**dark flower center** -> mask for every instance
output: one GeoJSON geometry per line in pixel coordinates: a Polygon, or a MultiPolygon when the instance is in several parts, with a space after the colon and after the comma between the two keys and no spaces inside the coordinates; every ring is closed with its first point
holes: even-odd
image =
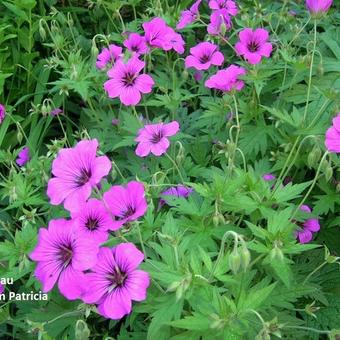
{"type": "Polygon", "coordinates": [[[129,72],[127,72],[122,79],[123,82],[125,86],[132,86],[134,83],[136,78],[136,74],[129,72]]]}
{"type": "Polygon", "coordinates": [[[76,179],[76,183],[78,187],[82,186],[88,182],[91,177],[92,174],[90,169],[87,169],[83,168],[80,173],[80,174],[76,179]]]}
{"type": "Polygon", "coordinates": [[[130,205],[129,204],[127,208],[122,214],[122,218],[126,218],[134,214],[136,211],[135,207],[134,207],[130,205]]]}
{"type": "Polygon", "coordinates": [[[211,56],[206,54],[205,54],[199,58],[199,61],[204,64],[204,63],[208,63],[206,62],[210,61],[211,56]]]}
{"type": "Polygon", "coordinates": [[[59,248],[58,257],[59,259],[62,263],[64,267],[66,267],[71,263],[73,254],[73,249],[71,244],[70,243],[68,244],[60,245],[59,248]]]}
{"type": "Polygon", "coordinates": [[[132,47],[131,45],[131,50],[135,52],[138,52],[139,51],[139,47],[137,45],[133,45],[132,47]]]}
{"type": "Polygon", "coordinates": [[[151,139],[149,140],[154,144],[156,144],[160,142],[163,137],[163,135],[162,131],[160,131],[152,135],[151,139]]]}
{"type": "Polygon", "coordinates": [[[92,217],[88,217],[87,222],[86,220],[85,227],[90,231],[94,231],[99,228],[99,221],[98,217],[94,217],[90,216],[92,217]]]}
{"type": "Polygon", "coordinates": [[[255,41],[251,41],[247,46],[248,50],[251,52],[257,52],[259,49],[259,43],[255,41]]]}
{"type": "Polygon", "coordinates": [[[112,284],[110,287],[111,290],[115,289],[115,288],[123,286],[125,281],[126,280],[128,275],[117,266],[115,267],[114,267],[112,272],[107,276],[107,278],[111,283],[112,284]]]}

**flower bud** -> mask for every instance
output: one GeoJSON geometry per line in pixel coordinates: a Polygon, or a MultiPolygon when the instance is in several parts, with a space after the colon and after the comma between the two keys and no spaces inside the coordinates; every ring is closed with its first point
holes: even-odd
{"type": "Polygon", "coordinates": [[[182,78],[185,82],[188,78],[189,74],[187,70],[185,68],[184,71],[182,73],[182,78]]]}
{"type": "Polygon", "coordinates": [[[250,264],[251,259],[251,255],[245,244],[244,244],[241,249],[240,256],[241,254],[241,266],[244,272],[245,271],[248,269],[248,268],[250,264]]]}
{"type": "Polygon", "coordinates": [[[45,29],[43,25],[43,21],[42,18],[39,22],[39,32],[40,36],[43,41],[46,39],[46,33],[45,29]]]}
{"type": "Polygon", "coordinates": [[[223,38],[226,34],[227,30],[227,29],[226,25],[224,21],[224,19],[222,16],[221,20],[222,18],[222,23],[220,27],[220,33],[223,38]]]}
{"type": "Polygon", "coordinates": [[[91,51],[91,55],[95,58],[97,58],[99,51],[94,40],[92,40],[91,51]]]}
{"type": "Polygon", "coordinates": [[[336,189],[336,193],[339,193],[340,191],[340,181],[338,184],[337,182],[336,189]]]}
{"type": "Polygon", "coordinates": [[[325,170],[325,178],[327,182],[332,178],[333,174],[333,169],[330,164],[329,164],[325,170]]]}
{"type": "Polygon", "coordinates": [[[76,340],[85,340],[89,339],[90,333],[90,331],[85,321],[84,321],[80,319],[76,322],[75,331],[75,336],[76,340]]]}
{"type": "Polygon", "coordinates": [[[272,250],[271,250],[269,255],[271,260],[277,260],[282,261],[284,258],[284,256],[280,248],[279,248],[275,246],[272,250]]]}
{"type": "Polygon", "coordinates": [[[241,262],[241,257],[237,248],[234,248],[234,249],[230,254],[228,259],[229,267],[232,271],[235,276],[238,272],[240,268],[241,262]]]}
{"type": "Polygon", "coordinates": [[[317,73],[319,76],[323,76],[324,74],[324,68],[322,63],[320,63],[317,68],[317,73]]]}
{"type": "Polygon", "coordinates": [[[213,223],[215,227],[218,227],[220,225],[225,224],[225,219],[223,215],[224,214],[218,213],[220,212],[215,212],[215,213],[213,217],[213,223]]]}
{"type": "Polygon", "coordinates": [[[321,155],[321,151],[319,147],[318,146],[314,146],[314,147],[310,153],[309,154],[307,159],[307,163],[309,168],[312,168],[318,165],[319,160],[320,162],[321,155]]]}
{"type": "Polygon", "coordinates": [[[20,129],[18,127],[17,135],[17,139],[19,143],[20,144],[21,144],[23,137],[23,135],[20,129]]]}
{"type": "Polygon", "coordinates": [[[113,163],[112,166],[111,171],[111,175],[112,181],[116,181],[115,180],[117,177],[117,172],[115,163],[113,163]]]}

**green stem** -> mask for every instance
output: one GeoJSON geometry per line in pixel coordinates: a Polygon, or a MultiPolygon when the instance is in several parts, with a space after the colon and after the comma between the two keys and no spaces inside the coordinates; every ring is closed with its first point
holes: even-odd
{"type": "Polygon", "coordinates": [[[135,106],[132,106],[132,109],[135,116],[140,126],[143,127],[143,125],[140,119],[136,110],[135,106]]]}
{"type": "Polygon", "coordinates": [[[309,17],[309,19],[307,21],[296,34],[293,38],[289,43],[287,47],[289,47],[299,36],[306,26],[307,26],[311,19],[311,17],[309,17]]]}
{"type": "Polygon", "coordinates": [[[175,160],[167,153],[165,153],[165,154],[170,161],[171,161],[178,173],[183,184],[185,182],[180,170],[175,160]]]}
{"type": "Polygon", "coordinates": [[[141,232],[139,224],[137,224],[137,228],[139,239],[141,244],[142,250],[144,254],[144,259],[146,259],[146,253],[144,243],[141,232]]]}
{"type": "Polygon", "coordinates": [[[209,276],[208,280],[209,280],[210,282],[213,277],[217,267],[224,253],[225,245],[226,242],[229,235],[231,235],[234,237],[235,245],[238,241],[238,234],[234,232],[229,230],[230,231],[225,232],[222,238],[221,242],[221,246],[215,263],[209,276]]]}
{"type": "Polygon", "coordinates": [[[303,330],[315,332],[321,334],[329,334],[332,332],[330,331],[325,331],[312,328],[308,327],[298,326],[283,326],[282,328],[298,329],[303,330]]]}
{"type": "Polygon", "coordinates": [[[316,48],[317,30],[317,24],[315,19],[314,21],[314,31],[313,44],[313,48],[311,58],[310,68],[309,72],[309,76],[307,92],[307,99],[304,113],[303,120],[303,124],[304,124],[306,119],[309,105],[311,91],[311,87],[313,71],[314,57],[316,48]]]}
{"type": "Polygon", "coordinates": [[[298,137],[295,141],[288,156],[280,173],[273,190],[272,189],[272,193],[271,197],[273,197],[276,191],[281,184],[282,180],[283,177],[282,177],[291,158],[299,141],[300,141],[300,136],[298,136],[298,137]]]}
{"type": "Polygon", "coordinates": [[[235,148],[230,159],[229,160],[229,174],[231,174],[233,168],[235,157],[238,144],[240,132],[240,126],[238,108],[237,101],[235,95],[233,94],[232,96],[234,104],[235,109],[236,125],[236,133],[235,140],[234,145],[235,143],[235,148]]]}
{"type": "Polygon", "coordinates": [[[325,261],[322,263],[316,268],[307,276],[303,282],[303,285],[305,285],[305,284],[309,279],[312,276],[325,265],[329,262],[325,261]]]}
{"type": "Polygon", "coordinates": [[[300,208],[304,203],[312,191],[318,179],[320,171],[324,161],[328,154],[328,151],[326,151],[323,156],[320,162],[316,172],[315,176],[311,185],[309,189],[294,212],[292,218],[290,219],[294,219],[295,215],[296,215],[300,208]]]}

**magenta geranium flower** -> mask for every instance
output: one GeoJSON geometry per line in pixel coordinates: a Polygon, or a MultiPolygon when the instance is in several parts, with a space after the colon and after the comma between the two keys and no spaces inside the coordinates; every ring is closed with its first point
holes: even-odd
{"type": "Polygon", "coordinates": [[[111,168],[111,163],[107,156],[103,156],[97,157],[96,154],[98,146],[98,141],[95,139],[81,141],[73,148],[67,148],[60,150],[56,158],[52,164],[52,173],[55,177],[51,178],[48,183],[47,194],[49,196],[51,204],[56,205],[60,204],[64,201],[64,207],[69,210],[85,202],[90,197],[92,189],[99,183],[103,177],[107,176],[111,168]]]}
{"type": "Polygon", "coordinates": [[[202,42],[195,46],[190,49],[190,55],[186,57],[185,62],[185,67],[188,68],[192,67],[198,70],[207,70],[213,65],[219,66],[223,64],[224,58],[223,54],[217,50],[217,45],[209,42],[202,42]]]}
{"type": "Polygon", "coordinates": [[[145,54],[149,52],[149,49],[146,43],[145,37],[144,37],[137,33],[133,33],[129,34],[128,39],[125,40],[123,44],[129,51],[137,55],[141,55],[145,54]]]}
{"type": "Polygon", "coordinates": [[[306,6],[309,11],[312,15],[317,15],[323,14],[327,12],[331,6],[333,2],[333,0],[306,0],[306,6]]]}
{"type": "Polygon", "coordinates": [[[108,238],[108,231],[117,229],[113,223],[113,220],[108,210],[102,201],[95,199],[90,199],[83,204],[82,204],[77,207],[71,207],[70,211],[72,218],[79,228],[79,233],[83,235],[89,239],[91,239],[98,243],[104,243],[108,238]]]}
{"type": "Polygon", "coordinates": [[[196,81],[198,81],[202,80],[203,76],[202,73],[204,72],[200,71],[196,71],[193,76],[196,81]]]}
{"type": "Polygon", "coordinates": [[[240,91],[244,86],[244,81],[240,80],[239,77],[246,74],[246,70],[242,67],[236,66],[237,65],[232,65],[227,68],[223,70],[218,71],[215,75],[211,76],[205,83],[206,87],[220,90],[224,92],[228,92],[233,90],[240,91]]]}
{"type": "Polygon", "coordinates": [[[0,105],[0,124],[2,123],[5,118],[6,113],[5,108],[5,106],[1,104],[0,105]]]}
{"type": "Polygon", "coordinates": [[[268,174],[265,174],[261,177],[266,181],[271,181],[276,179],[276,176],[270,173],[266,173],[268,174]]]}
{"type": "Polygon", "coordinates": [[[179,197],[187,198],[193,191],[193,189],[185,186],[183,185],[176,185],[178,186],[171,187],[164,191],[160,194],[162,198],[160,200],[160,205],[169,204],[166,197],[168,196],[179,197]]]}
{"type": "Polygon", "coordinates": [[[151,153],[156,156],[160,156],[166,152],[170,144],[168,137],[175,135],[179,129],[179,123],[176,121],[169,123],[161,123],[145,125],[144,128],[140,129],[137,137],[135,141],[139,142],[135,152],[140,157],[145,157],[151,153]]]}
{"type": "Polygon", "coordinates": [[[86,274],[88,290],[82,297],[84,303],[98,304],[98,311],[103,317],[117,320],[130,313],[132,309],[132,301],[142,301],[146,299],[146,292],[150,282],[148,273],[138,269],[139,264],[143,261],[144,255],[131,243],[122,243],[111,249],[106,247],[101,248],[98,255],[98,261],[90,273],[86,274]]]}
{"type": "MultiPolygon", "coordinates": [[[[296,236],[298,239],[300,243],[307,243],[311,241],[314,233],[318,232],[320,229],[320,225],[318,219],[314,218],[307,218],[303,223],[299,223],[300,230],[296,231],[296,236]]],[[[310,207],[306,205],[302,205],[300,208],[301,211],[311,214],[312,212],[311,208],[310,207]]]]}
{"type": "Polygon", "coordinates": [[[214,10],[217,10],[226,9],[228,14],[232,16],[236,16],[238,12],[238,10],[237,6],[235,2],[230,0],[210,0],[209,3],[209,7],[214,10]]]}
{"type": "Polygon", "coordinates": [[[211,35],[217,35],[221,34],[223,35],[222,25],[224,26],[225,30],[230,30],[231,26],[232,26],[231,19],[228,12],[227,8],[223,8],[218,10],[213,11],[210,17],[210,22],[207,28],[208,33],[211,35]]]}
{"type": "Polygon", "coordinates": [[[147,209],[147,203],[145,197],[145,193],[144,186],[142,183],[135,181],[130,181],[125,188],[119,185],[111,187],[111,189],[104,193],[104,201],[111,213],[116,219],[113,223],[113,228],[117,229],[127,222],[133,221],[144,215],[147,209]]]}
{"type": "Polygon", "coordinates": [[[249,28],[247,28],[240,31],[239,36],[240,41],[236,43],[235,48],[236,51],[239,56],[243,56],[248,63],[253,64],[259,64],[263,56],[269,58],[272,51],[272,45],[268,42],[269,34],[267,30],[259,28],[254,31],[249,28]]]}
{"type": "Polygon", "coordinates": [[[122,54],[122,48],[113,44],[112,44],[107,48],[103,48],[103,49],[100,54],[98,54],[97,58],[96,67],[99,69],[103,69],[109,64],[113,65],[117,60],[121,58],[122,54]]]}
{"type": "Polygon", "coordinates": [[[325,143],[326,147],[329,152],[340,153],[340,114],[339,112],[335,118],[333,118],[332,125],[327,131],[326,134],[325,143]]]}
{"type": "Polygon", "coordinates": [[[30,159],[30,152],[28,147],[24,147],[19,153],[17,159],[16,158],[16,163],[21,167],[25,165],[30,159]]]}
{"type": "Polygon", "coordinates": [[[58,280],[58,286],[60,291],[66,298],[71,300],[79,298],[84,291],[85,277],[83,271],[91,268],[97,262],[98,245],[89,239],[78,234],[78,229],[72,221],[68,221],[64,219],[50,220],[48,229],[44,228],[40,228],[38,238],[38,244],[30,256],[32,260],[38,262],[37,266],[35,270],[35,275],[42,285],[43,292],[47,292],[51,290],[58,280]]]}
{"type": "Polygon", "coordinates": [[[178,53],[180,54],[184,53],[185,47],[184,49],[185,42],[182,37],[181,34],[177,33],[173,30],[172,29],[165,35],[164,40],[162,47],[165,51],[167,51],[173,49],[178,53]]]}
{"type": "Polygon", "coordinates": [[[55,108],[49,113],[53,116],[57,116],[61,114],[63,114],[63,110],[59,108],[55,108]]]}
{"type": "Polygon", "coordinates": [[[181,12],[180,19],[178,23],[177,24],[176,29],[182,29],[186,27],[188,25],[194,22],[197,18],[199,14],[199,7],[202,0],[198,0],[194,2],[194,3],[190,8],[189,10],[185,10],[181,12]]]}
{"type": "Polygon", "coordinates": [[[162,18],[157,17],[148,22],[143,23],[143,30],[144,28],[146,42],[151,46],[161,48],[163,48],[164,40],[166,35],[172,30],[166,23],[162,18]]]}
{"type": "Polygon", "coordinates": [[[5,286],[4,285],[0,283],[0,294],[4,293],[5,290],[5,286]]]}
{"type": "Polygon", "coordinates": [[[139,103],[141,99],[141,93],[150,93],[154,84],[152,77],[146,74],[140,74],[145,65],[145,63],[136,57],[131,57],[126,64],[121,60],[117,61],[113,68],[108,71],[107,74],[111,79],[110,79],[104,83],[104,88],[110,98],[114,98],[119,97],[120,101],[126,106],[135,105],[139,103]]]}

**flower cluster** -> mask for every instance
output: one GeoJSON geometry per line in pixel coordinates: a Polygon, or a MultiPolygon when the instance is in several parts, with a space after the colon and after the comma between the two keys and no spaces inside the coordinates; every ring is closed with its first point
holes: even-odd
{"type": "Polygon", "coordinates": [[[131,243],[122,243],[113,248],[101,247],[102,243],[108,240],[109,232],[117,230],[127,223],[135,220],[144,215],[147,209],[143,183],[133,181],[129,182],[126,187],[118,185],[113,186],[99,198],[91,198],[93,188],[98,191],[98,186],[103,178],[107,176],[111,168],[111,161],[105,156],[97,156],[98,141],[94,140],[81,141],[73,148],[68,148],[60,150],[52,165],[52,172],[54,177],[49,180],[47,192],[52,205],[63,204],[70,213],[70,219],[55,219],[50,221],[48,228],[41,228],[39,232],[38,243],[34,251],[30,254],[30,258],[38,263],[34,274],[42,284],[43,292],[49,292],[58,281],[59,290],[66,298],[71,300],[81,298],[84,302],[97,304],[99,313],[108,318],[118,319],[131,312],[131,300],[140,301],[146,299],[146,290],[149,285],[149,277],[147,273],[138,269],[138,265],[143,261],[144,255],[131,243]]]}
{"type": "MultiPolygon", "coordinates": [[[[132,306],[131,301],[144,301],[150,281],[148,273],[138,269],[139,264],[144,260],[144,254],[131,243],[121,243],[111,249],[102,245],[108,240],[111,231],[115,231],[143,216],[147,209],[144,185],[136,181],[129,181],[126,186],[114,185],[101,195],[99,189],[101,182],[110,172],[111,162],[107,156],[97,156],[98,140],[81,140],[75,147],[61,149],[52,165],[52,176],[48,183],[47,194],[52,205],[63,204],[70,214],[70,218],[51,219],[47,228],[40,228],[37,246],[30,255],[31,260],[38,262],[34,275],[41,282],[43,291],[48,293],[57,284],[60,292],[69,300],[81,299],[86,303],[96,304],[100,314],[107,318],[118,319],[131,312],[132,306]],[[97,197],[92,197],[95,193],[97,197]]],[[[168,124],[147,125],[139,134],[139,151],[145,156],[149,151],[159,156],[168,145],[167,137],[176,133],[180,127],[176,121],[168,124]],[[158,140],[154,140],[156,133],[158,140]]],[[[182,186],[164,191],[161,196],[188,197],[192,189],[182,186]]],[[[164,205],[167,201],[161,197],[160,205],[164,205]]]]}
{"type": "Polygon", "coordinates": [[[127,39],[122,43],[131,56],[126,60],[124,56],[122,47],[112,44],[102,50],[97,59],[96,65],[98,69],[105,69],[109,64],[110,68],[107,72],[109,80],[104,83],[104,89],[110,98],[119,98],[122,103],[127,106],[136,106],[140,101],[143,94],[151,93],[154,82],[152,77],[145,73],[145,62],[139,59],[140,56],[151,52],[153,48],[160,48],[166,51],[173,50],[180,54],[184,52],[185,43],[181,35],[168,26],[162,18],[156,17],[150,21],[143,23],[144,36],[134,32],[128,34],[127,39]]]}

